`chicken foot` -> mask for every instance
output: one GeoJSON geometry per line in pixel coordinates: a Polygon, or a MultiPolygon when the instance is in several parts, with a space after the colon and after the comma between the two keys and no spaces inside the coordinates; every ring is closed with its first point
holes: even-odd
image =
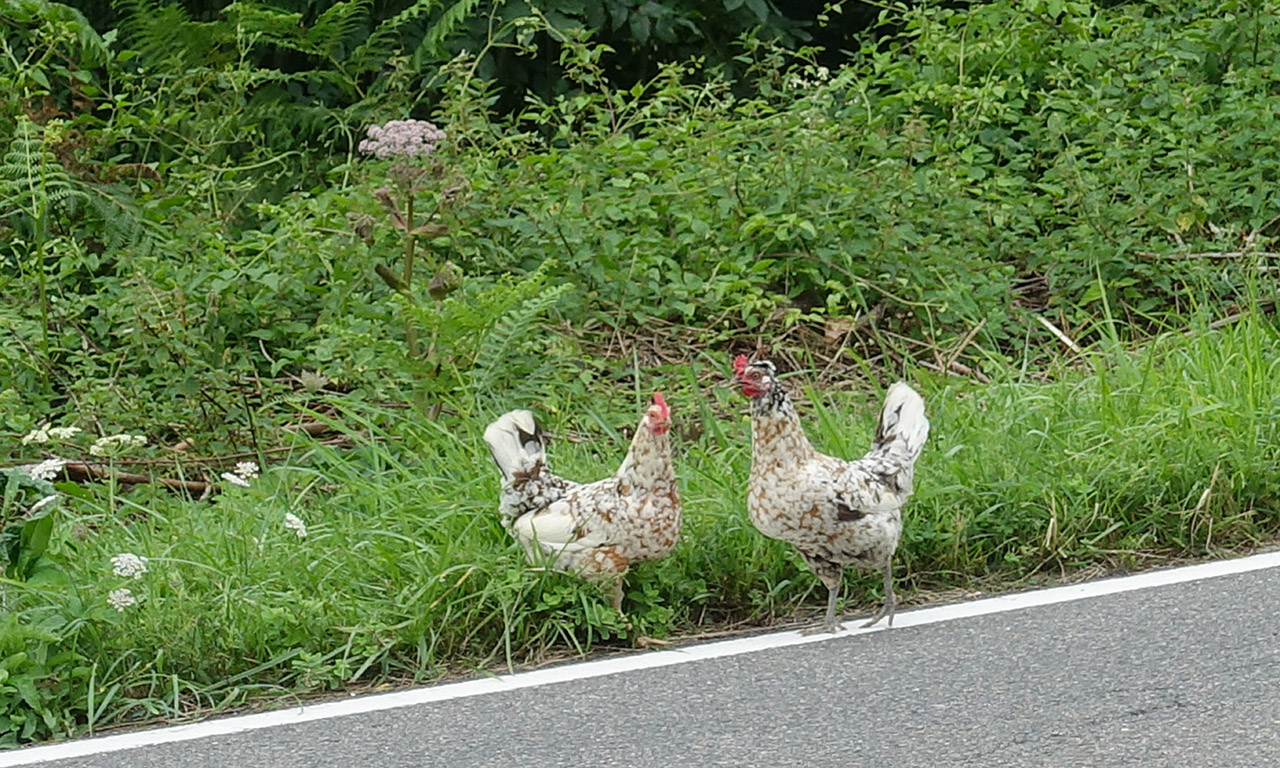
{"type": "MultiPolygon", "coordinates": [[[[801,635],[810,635],[823,633],[834,633],[844,629],[843,625],[837,617],[836,610],[840,588],[840,581],[836,580],[833,584],[827,584],[829,590],[827,610],[822,624],[801,631],[801,635]]],[[[896,604],[893,588],[892,569],[892,562],[884,566],[882,570],[884,581],[885,601],[880,611],[869,621],[860,626],[868,629],[887,617],[887,626],[892,627],[896,604]]]]}

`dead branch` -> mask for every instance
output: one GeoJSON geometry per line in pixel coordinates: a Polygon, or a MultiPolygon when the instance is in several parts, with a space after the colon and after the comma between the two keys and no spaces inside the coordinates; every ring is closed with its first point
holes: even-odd
{"type": "Polygon", "coordinates": [[[965,365],[957,362],[953,362],[945,369],[941,366],[923,359],[918,359],[914,361],[919,365],[927,369],[962,378],[971,378],[983,384],[990,384],[990,379],[982,372],[965,365]]]}
{"type": "MultiPolygon", "coordinates": [[[[212,465],[221,466],[236,461],[256,458],[260,456],[282,453],[295,452],[299,450],[296,446],[282,446],[271,448],[265,448],[260,451],[249,451],[205,457],[198,457],[167,459],[122,459],[119,463],[134,466],[170,466],[178,462],[190,465],[212,465]]],[[[337,436],[328,438],[319,442],[320,445],[331,446],[347,445],[350,441],[350,437],[344,433],[337,436]]],[[[167,449],[179,452],[177,446],[167,449]]]]}
{"type": "Polygon", "coordinates": [[[1278,214],[1252,232],[1247,238],[1248,242],[1251,243],[1260,235],[1266,232],[1267,230],[1280,223],[1280,214],[1278,214]]]}
{"type": "Polygon", "coordinates": [[[321,422],[307,422],[300,424],[295,424],[283,425],[282,430],[289,432],[301,432],[313,437],[321,435],[331,431],[336,431],[336,428],[331,425],[321,422]]]}
{"type": "Polygon", "coordinates": [[[1164,254],[1148,251],[1141,251],[1137,254],[1145,257],[1169,260],[1192,260],[1203,259],[1232,260],[1255,256],[1262,258],[1280,258],[1280,253],[1275,252],[1242,250],[1244,251],[1237,251],[1205,252],[1176,254],[1164,254]]]}
{"type": "Polygon", "coordinates": [[[981,383],[986,384],[990,383],[990,378],[975,368],[965,365],[956,361],[952,361],[949,365],[949,370],[973,378],[981,383]]]}
{"type": "Polygon", "coordinates": [[[122,485],[133,485],[154,483],[175,491],[181,491],[199,499],[216,489],[215,485],[201,481],[193,481],[168,478],[155,478],[145,475],[113,470],[101,464],[85,462],[68,462],[63,466],[63,471],[67,478],[75,482],[102,481],[112,480],[122,485]]]}
{"type": "MultiPolygon", "coordinates": [[[[1216,330],[1235,323],[1247,317],[1251,314],[1251,310],[1243,310],[1213,321],[1207,325],[1207,329],[1212,330],[1216,330]]],[[[1275,301],[1268,299],[1259,302],[1257,308],[1262,311],[1273,311],[1275,308],[1275,301]]],[[[1184,336],[1190,336],[1196,333],[1196,329],[1187,329],[1182,332],[1184,336]]]]}

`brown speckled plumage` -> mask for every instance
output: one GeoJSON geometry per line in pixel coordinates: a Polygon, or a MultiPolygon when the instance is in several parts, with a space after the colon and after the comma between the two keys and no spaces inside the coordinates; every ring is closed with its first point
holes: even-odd
{"type": "Polygon", "coordinates": [[[499,418],[486,430],[485,438],[505,480],[499,503],[504,525],[534,559],[549,558],[555,568],[572,572],[612,590],[614,605],[621,610],[621,579],[633,563],[663,558],[676,544],[681,528],[681,507],[672,459],[669,432],[669,411],[660,394],[655,394],[654,402],[639,425],[624,461],[613,477],[587,484],[575,483],[552,474],[546,466],[542,433],[527,411],[513,411],[499,418]]]}
{"type": "Polygon", "coordinates": [[[748,513],[753,524],[763,535],[791,543],[829,590],[828,613],[822,629],[833,631],[839,627],[834,611],[844,567],[850,565],[881,570],[885,577],[886,601],[884,609],[870,624],[887,615],[892,624],[893,606],[891,564],[901,530],[901,511],[912,490],[914,464],[929,432],[920,396],[904,383],[893,384],[886,397],[871,451],[859,460],[847,461],[816,452],[806,437],[795,408],[777,379],[775,367],[767,361],[751,363],[740,357],[735,363],[737,381],[751,400],[753,457],[748,490],[748,513]]]}

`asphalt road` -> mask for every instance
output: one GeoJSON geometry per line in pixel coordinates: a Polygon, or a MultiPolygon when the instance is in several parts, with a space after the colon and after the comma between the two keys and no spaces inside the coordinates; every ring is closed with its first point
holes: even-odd
{"type": "Polygon", "coordinates": [[[51,768],[256,767],[301,768],[523,766],[876,766],[886,768],[913,766],[1280,766],[1280,567],[1248,573],[720,658],[332,719],[43,763],[51,768]]]}

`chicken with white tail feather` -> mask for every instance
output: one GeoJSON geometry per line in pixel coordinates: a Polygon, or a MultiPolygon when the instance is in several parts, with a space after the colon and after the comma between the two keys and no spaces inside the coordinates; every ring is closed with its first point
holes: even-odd
{"type": "Polygon", "coordinates": [[[870,627],[886,616],[891,627],[895,608],[891,564],[902,528],[901,511],[913,489],[914,466],[930,430],[921,396],[903,381],[893,384],[886,395],[870,450],[862,459],[848,461],[818,453],[805,435],[798,414],[779,381],[775,366],[769,361],[751,362],[742,354],[734,360],[734,378],[751,403],[753,453],[748,492],[748,513],[753,524],[763,535],[792,544],[828,590],[827,612],[822,625],[806,632],[834,632],[842,628],[835,614],[844,568],[848,565],[881,570],[884,580],[885,602],[879,613],[863,626],[870,627]]]}
{"type": "Polygon", "coordinates": [[[503,524],[522,545],[532,560],[548,560],[558,569],[575,573],[609,591],[614,608],[622,613],[623,579],[632,563],[660,559],[675,546],[681,530],[681,507],[670,445],[670,410],[661,393],[655,393],[618,471],[612,477],[589,484],[579,484],[554,475],[547,468],[544,433],[528,410],[509,411],[488,426],[483,436],[504,479],[499,505],[503,524]]]}

